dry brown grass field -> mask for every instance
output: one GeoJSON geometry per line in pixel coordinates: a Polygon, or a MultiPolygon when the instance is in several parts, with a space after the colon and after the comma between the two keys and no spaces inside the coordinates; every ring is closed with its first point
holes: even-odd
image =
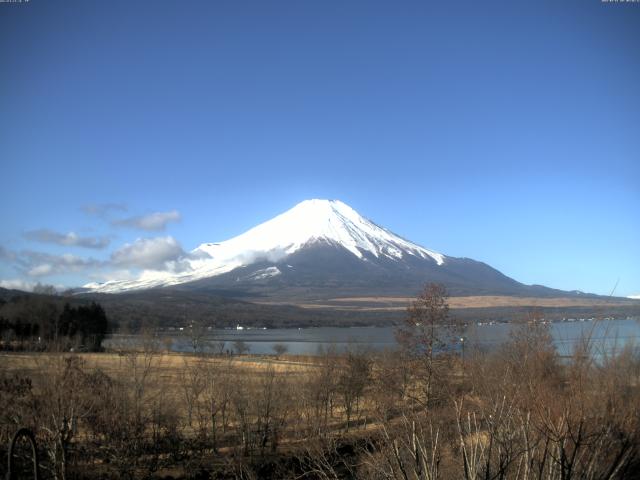
{"type": "MultiPolygon", "coordinates": [[[[558,308],[579,307],[586,307],[599,308],[604,311],[613,306],[638,305],[638,300],[615,298],[584,298],[568,297],[548,298],[505,296],[468,296],[448,297],[449,307],[454,309],[515,307],[545,308],[552,307],[558,308]]],[[[405,311],[407,307],[414,299],[410,297],[393,297],[374,296],[370,297],[350,297],[334,298],[312,302],[296,303],[297,306],[310,309],[322,309],[368,311],[405,311]]],[[[273,302],[262,302],[258,301],[255,303],[274,304],[273,302]]]]}
{"type": "MultiPolygon", "coordinates": [[[[0,353],[0,475],[6,475],[7,443],[20,425],[34,431],[40,453],[41,478],[54,479],[122,478],[337,479],[345,478],[380,479],[569,479],[634,478],[640,464],[640,352],[630,346],[595,363],[588,338],[569,360],[557,357],[546,325],[527,324],[519,328],[503,348],[491,353],[469,351],[464,360],[456,355],[433,355],[438,340],[427,335],[404,338],[398,351],[375,354],[356,351],[309,356],[205,355],[167,353],[150,341],[143,349],[101,353],[0,353]]],[[[12,457],[25,468],[25,455],[12,457]]]]}
{"type": "MultiPolygon", "coordinates": [[[[153,366],[156,373],[164,379],[177,381],[184,370],[202,362],[219,367],[227,368],[250,375],[265,371],[269,366],[277,372],[289,375],[302,374],[317,366],[317,358],[313,356],[287,356],[279,359],[269,356],[250,355],[229,357],[207,356],[186,353],[158,352],[153,355],[153,366]]],[[[69,353],[0,352],[0,360],[3,370],[8,373],[21,373],[35,375],[42,370],[43,365],[49,364],[57,359],[69,357],[69,353]]],[[[125,378],[128,372],[125,360],[126,355],[113,352],[104,353],[78,353],[74,355],[82,359],[86,367],[90,369],[99,369],[116,378],[125,378]]]]}

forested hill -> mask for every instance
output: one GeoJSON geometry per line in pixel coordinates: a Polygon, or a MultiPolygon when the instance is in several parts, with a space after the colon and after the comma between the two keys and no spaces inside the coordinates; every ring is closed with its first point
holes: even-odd
{"type": "Polygon", "coordinates": [[[102,306],[93,301],[77,300],[55,295],[3,290],[0,297],[0,348],[5,349],[47,350],[52,348],[65,350],[74,349],[90,351],[100,351],[103,338],[116,327],[115,323],[109,321],[102,306]]]}

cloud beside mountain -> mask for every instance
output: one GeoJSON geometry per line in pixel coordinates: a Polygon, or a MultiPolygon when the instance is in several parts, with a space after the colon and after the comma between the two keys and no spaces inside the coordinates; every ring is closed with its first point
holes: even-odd
{"type": "Polygon", "coordinates": [[[28,250],[24,250],[15,254],[17,268],[30,277],[40,277],[55,274],[71,272],[78,272],[86,268],[96,268],[102,266],[104,262],[91,258],[83,258],[75,255],[69,254],[56,255],[28,250]]]}
{"type": "Polygon", "coordinates": [[[129,244],[126,244],[111,255],[111,263],[116,266],[122,268],[134,268],[158,270],[164,270],[171,267],[168,263],[180,261],[186,254],[178,242],[171,236],[146,239],[140,238],[129,244]]]}
{"type": "Polygon", "coordinates": [[[126,218],[112,221],[111,224],[115,226],[133,228],[148,231],[164,231],[168,223],[173,222],[181,221],[181,214],[176,210],[172,210],[165,212],[155,212],[150,214],[126,218]]]}
{"type": "Polygon", "coordinates": [[[27,239],[43,243],[48,243],[63,246],[75,246],[93,249],[105,249],[110,243],[110,238],[107,236],[98,236],[94,237],[90,236],[83,237],[78,235],[74,232],[62,233],[47,229],[39,229],[25,232],[23,236],[27,239]]]}

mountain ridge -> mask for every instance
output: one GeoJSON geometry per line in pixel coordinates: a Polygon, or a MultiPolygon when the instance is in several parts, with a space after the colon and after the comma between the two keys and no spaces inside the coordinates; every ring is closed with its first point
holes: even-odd
{"type": "Polygon", "coordinates": [[[289,210],[224,242],[203,243],[190,252],[188,258],[181,260],[189,265],[186,271],[174,273],[143,272],[139,279],[88,284],[83,287],[97,292],[114,293],[131,290],[181,284],[221,275],[238,268],[260,261],[277,262],[300,250],[318,243],[336,243],[357,258],[367,261],[372,256],[377,259],[384,258],[400,260],[408,255],[432,261],[441,266],[445,261],[445,256],[409,241],[397,235],[367,219],[339,200],[312,199],[301,202],[289,210]]]}
{"type": "Polygon", "coordinates": [[[179,290],[223,290],[254,298],[269,298],[281,301],[330,298],[344,296],[391,295],[413,295],[427,282],[443,283],[452,295],[479,295],[552,296],[583,295],[535,285],[524,285],[485,263],[468,258],[451,257],[418,245],[369,220],[341,201],[313,199],[301,202],[290,209],[226,241],[201,244],[180,261],[187,267],[178,272],[143,272],[138,279],[85,285],[86,290],[95,293],[120,293],[169,286],[179,290]]]}

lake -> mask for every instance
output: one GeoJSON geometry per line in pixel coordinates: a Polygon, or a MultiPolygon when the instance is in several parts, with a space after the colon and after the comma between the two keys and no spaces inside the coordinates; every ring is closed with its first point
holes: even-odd
{"type": "MultiPolygon", "coordinates": [[[[233,350],[233,342],[242,341],[250,348],[249,353],[260,354],[272,354],[274,344],[284,344],[290,354],[317,354],[320,348],[326,349],[333,346],[340,351],[350,348],[365,348],[374,350],[393,349],[396,345],[394,334],[395,327],[317,327],[294,329],[215,329],[209,331],[203,341],[205,351],[213,351],[220,348],[220,344],[224,341],[224,349],[233,350]]],[[[575,345],[584,335],[589,335],[596,346],[596,355],[611,352],[629,343],[640,345],[640,319],[627,318],[614,320],[582,321],[578,320],[551,323],[550,330],[554,343],[560,355],[570,355],[575,345]]],[[[485,350],[493,350],[508,339],[514,324],[504,323],[471,325],[463,335],[465,349],[479,348],[485,350]]],[[[159,336],[161,343],[170,338],[172,350],[178,352],[193,352],[190,336],[182,332],[167,332],[159,336]]],[[[104,346],[108,348],[118,344],[139,345],[142,337],[132,335],[112,335],[105,340],[104,346]]],[[[461,349],[462,344],[459,340],[456,349],[461,349]]]]}

